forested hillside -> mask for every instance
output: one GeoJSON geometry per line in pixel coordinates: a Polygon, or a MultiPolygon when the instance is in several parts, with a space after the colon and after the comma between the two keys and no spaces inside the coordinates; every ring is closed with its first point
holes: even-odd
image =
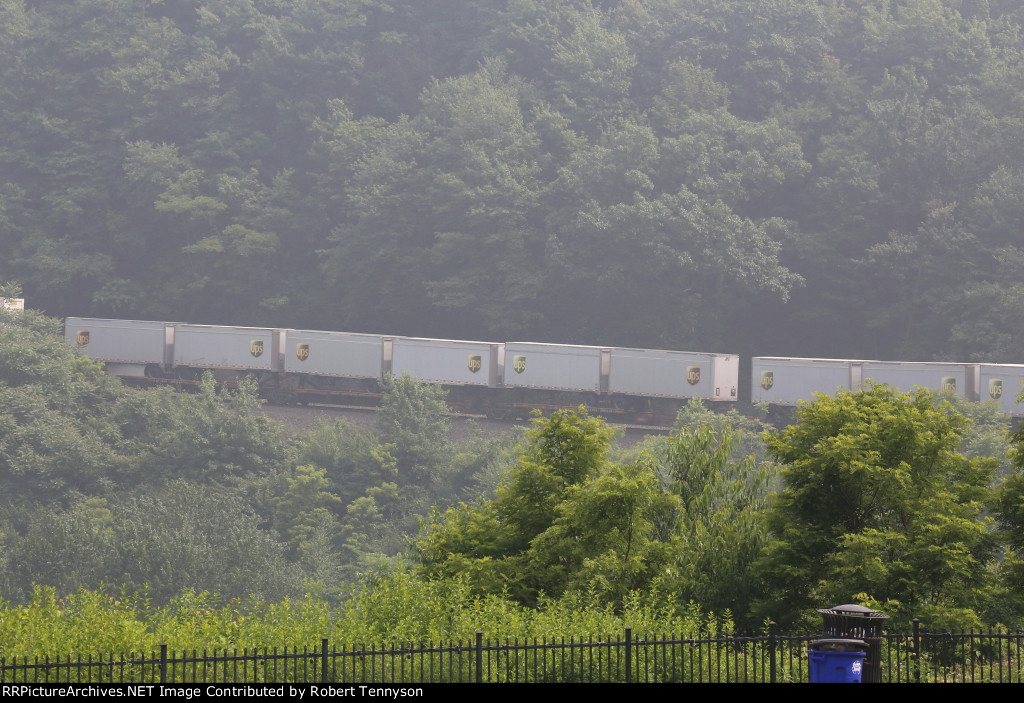
{"type": "Polygon", "coordinates": [[[816,356],[1024,362],[1021,343],[1024,53],[1024,8],[1008,0],[548,0],[243,0],[2,2],[0,10],[0,279],[21,281],[31,305],[57,316],[84,315],[365,331],[438,337],[514,339],[816,356]]]}
{"type": "Polygon", "coordinates": [[[28,311],[21,315],[0,311],[0,598],[22,601],[36,585],[53,587],[62,595],[84,587],[143,593],[160,605],[188,590],[209,591],[225,599],[254,596],[275,600],[312,591],[333,600],[348,592],[360,575],[393,565],[433,505],[445,506],[492,491],[516,441],[514,435],[488,440],[478,437],[452,444],[443,390],[403,377],[387,382],[376,430],[364,430],[343,421],[321,422],[309,432],[293,433],[262,414],[254,383],[243,382],[237,390],[217,389],[211,376],[204,377],[195,393],[178,393],[167,387],[148,391],[126,388],[95,363],[67,347],[59,333],[59,322],[28,311]]]}

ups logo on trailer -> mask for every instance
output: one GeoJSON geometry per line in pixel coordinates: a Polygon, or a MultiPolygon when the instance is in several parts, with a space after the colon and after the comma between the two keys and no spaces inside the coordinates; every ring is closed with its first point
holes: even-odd
{"type": "Polygon", "coordinates": [[[686,380],[689,385],[694,386],[700,382],[701,378],[701,370],[699,366],[688,366],[686,369],[686,380]]]}
{"type": "Polygon", "coordinates": [[[482,369],[482,356],[479,354],[469,354],[467,362],[467,367],[470,372],[475,374],[482,369]]]}
{"type": "Polygon", "coordinates": [[[956,392],[956,378],[951,376],[941,378],[941,390],[945,392],[956,392]]]}
{"type": "Polygon", "coordinates": [[[1001,379],[990,379],[988,383],[988,393],[991,399],[996,400],[1001,399],[1003,392],[1003,384],[1001,379]]]}
{"type": "Polygon", "coordinates": [[[296,355],[299,361],[305,361],[309,358],[310,352],[310,347],[308,343],[298,343],[296,346],[296,355]]]}
{"type": "Polygon", "coordinates": [[[89,330],[77,330],[75,339],[77,347],[85,347],[89,345],[90,339],[90,334],[89,330]]]}
{"type": "Polygon", "coordinates": [[[526,369],[526,364],[527,364],[525,355],[517,355],[513,357],[513,370],[518,374],[522,374],[526,369]]]}
{"type": "Polygon", "coordinates": [[[262,355],[264,350],[264,343],[262,339],[251,339],[250,342],[250,352],[253,357],[258,357],[262,355]]]}
{"type": "Polygon", "coordinates": [[[774,385],[774,375],[773,371],[767,370],[761,372],[760,379],[760,386],[765,390],[771,390],[774,385]]]}

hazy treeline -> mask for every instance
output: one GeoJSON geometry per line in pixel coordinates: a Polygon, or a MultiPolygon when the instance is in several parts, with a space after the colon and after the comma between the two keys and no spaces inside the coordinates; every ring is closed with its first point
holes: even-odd
{"type": "Polygon", "coordinates": [[[52,313],[335,329],[443,337],[541,340],[810,356],[1023,361],[1021,339],[1022,97],[1024,9],[1009,0],[550,0],[244,0],[2,2],[0,9],[0,278],[21,280],[31,305],[52,313]]]}

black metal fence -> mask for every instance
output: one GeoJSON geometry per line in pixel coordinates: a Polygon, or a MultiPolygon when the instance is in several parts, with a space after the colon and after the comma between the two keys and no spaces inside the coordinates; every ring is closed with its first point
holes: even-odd
{"type": "MultiPolygon", "coordinates": [[[[684,638],[667,635],[637,636],[628,628],[614,638],[580,638],[522,641],[487,641],[479,631],[474,641],[449,642],[445,644],[333,647],[325,637],[318,647],[219,651],[169,652],[166,645],[148,655],[0,659],[0,683],[330,683],[533,682],[807,682],[807,650],[815,635],[779,635],[771,628],[761,636],[684,638]]],[[[881,662],[882,682],[1021,682],[1024,678],[1021,661],[1024,633],[922,633],[916,620],[911,634],[883,634],[881,662]]]]}

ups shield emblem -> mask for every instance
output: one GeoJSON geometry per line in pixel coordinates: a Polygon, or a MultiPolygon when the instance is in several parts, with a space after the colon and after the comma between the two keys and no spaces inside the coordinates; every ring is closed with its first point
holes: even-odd
{"type": "Polygon", "coordinates": [[[482,356],[479,354],[469,354],[467,362],[467,368],[472,373],[478,373],[482,368],[482,356]]]}
{"type": "Polygon", "coordinates": [[[694,386],[700,382],[701,378],[701,370],[699,366],[688,366],[686,369],[686,380],[689,385],[694,386]]]}
{"type": "Polygon", "coordinates": [[[991,399],[996,400],[1001,399],[1003,392],[1003,385],[1001,379],[990,379],[988,383],[988,393],[991,399]]]}
{"type": "Polygon", "coordinates": [[[89,345],[90,339],[90,334],[89,330],[77,330],[75,339],[77,347],[85,347],[89,345]]]}
{"type": "Polygon", "coordinates": [[[956,378],[952,376],[948,376],[941,379],[941,390],[945,392],[956,392],[956,378]]]}
{"type": "Polygon", "coordinates": [[[310,347],[308,343],[298,343],[296,346],[296,355],[299,361],[305,361],[309,358],[310,352],[310,347]]]}
{"type": "Polygon", "coordinates": [[[774,372],[769,370],[761,371],[760,380],[760,386],[765,390],[771,390],[774,385],[774,372]]]}
{"type": "Polygon", "coordinates": [[[522,374],[526,369],[526,355],[516,355],[513,359],[513,370],[518,374],[522,374]]]}
{"type": "Polygon", "coordinates": [[[253,357],[259,357],[263,354],[264,348],[264,343],[262,339],[251,339],[250,342],[250,352],[253,357]]]}

